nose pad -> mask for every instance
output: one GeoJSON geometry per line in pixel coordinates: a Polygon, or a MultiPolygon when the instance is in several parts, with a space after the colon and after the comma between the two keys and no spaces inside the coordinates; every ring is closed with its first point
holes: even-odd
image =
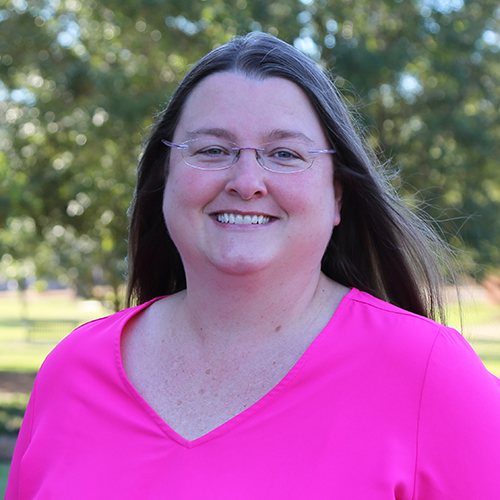
{"type": "Polygon", "coordinates": [[[250,155],[242,155],[242,150],[247,149],[253,149],[255,148],[241,148],[236,157],[232,167],[228,171],[230,176],[226,185],[226,191],[230,194],[238,195],[245,200],[249,200],[255,197],[261,197],[267,194],[267,188],[265,180],[266,175],[266,171],[263,167],[262,162],[262,158],[260,158],[258,150],[255,150],[255,156],[253,160],[250,155]]]}
{"type": "Polygon", "coordinates": [[[263,158],[260,151],[257,148],[255,151],[256,162],[257,161],[261,167],[265,169],[266,168],[264,162],[263,158]]]}
{"type": "Polygon", "coordinates": [[[233,162],[232,165],[234,166],[239,160],[241,156],[241,152],[245,150],[254,150],[255,152],[255,158],[259,165],[265,169],[266,168],[264,162],[263,158],[261,154],[264,150],[262,148],[254,147],[255,148],[249,147],[242,147],[238,149],[233,162]]]}

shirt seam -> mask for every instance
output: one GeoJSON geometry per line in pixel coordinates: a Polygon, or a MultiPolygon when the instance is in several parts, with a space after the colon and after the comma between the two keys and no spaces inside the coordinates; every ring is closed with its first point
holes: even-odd
{"type": "Polygon", "coordinates": [[[437,332],[430,349],[428,356],[422,381],[422,385],[421,390],[418,407],[418,412],[416,429],[415,442],[415,463],[414,474],[413,487],[412,500],[416,500],[417,480],[417,476],[419,461],[419,445],[421,417],[422,410],[422,406],[429,368],[430,363],[433,353],[435,347],[438,340],[443,327],[441,324],[437,332]]]}
{"type": "MultiPolygon", "coordinates": [[[[383,311],[387,313],[402,316],[408,316],[413,318],[418,319],[426,323],[436,324],[442,327],[444,325],[440,325],[433,320],[424,316],[403,309],[395,305],[388,302],[383,301],[382,299],[377,299],[384,303],[382,305],[376,304],[372,302],[359,297],[353,297],[351,300],[358,302],[363,304],[383,311]],[[393,310],[385,306],[391,306],[399,310],[393,310]]],[[[364,292],[358,291],[362,294],[364,292]]]]}

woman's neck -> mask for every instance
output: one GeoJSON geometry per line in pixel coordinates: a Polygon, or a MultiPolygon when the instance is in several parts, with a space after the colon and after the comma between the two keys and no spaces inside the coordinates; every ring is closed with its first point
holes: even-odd
{"type": "Polygon", "coordinates": [[[189,329],[191,335],[198,338],[201,343],[219,345],[226,343],[264,342],[278,335],[288,335],[307,327],[316,322],[324,326],[347,291],[348,290],[334,282],[321,273],[320,268],[307,273],[302,270],[282,280],[276,272],[273,276],[266,276],[264,272],[253,275],[229,275],[207,276],[202,273],[191,274],[187,272],[187,290],[179,295],[176,310],[177,324],[189,329]]]}

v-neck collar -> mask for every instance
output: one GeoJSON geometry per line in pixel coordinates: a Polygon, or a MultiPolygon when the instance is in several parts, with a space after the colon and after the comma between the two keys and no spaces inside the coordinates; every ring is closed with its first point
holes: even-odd
{"type": "Polygon", "coordinates": [[[186,439],[172,428],[169,424],[164,421],[142,396],[132,384],[124,370],[121,349],[121,343],[123,332],[127,323],[139,313],[163,297],[158,297],[132,309],[122,320],[118,326],[115,342],[115,356],[118,372],[123,383],[131,395],[166,436],[178,444],[189,449],[197,447],[223,436],[270,405],[288,389],[307,365],[310,359],[320,347],[331,332],[335,331],[335,324],[339,321],[346,304],[357,289],[351,289],[342,299],[329,321],[304,352],[293,366],[275,386],[249,407],[207,433],[193,440],[186,439]]]}

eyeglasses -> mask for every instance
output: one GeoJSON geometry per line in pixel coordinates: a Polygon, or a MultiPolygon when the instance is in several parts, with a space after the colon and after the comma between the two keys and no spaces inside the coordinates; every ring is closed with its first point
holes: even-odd
{"type": "Polygon", "coordinates": [[[317,154],[333,154],[336,150],[326,149],[310,149],[306,143],[294,140],[282,140],[268,143],[255,147],[240,147],[232,142],[215,138],[200,138],[186,141],[180,144],[176,144],[162,139],[162,143],[169,147],[179,149],[186,164],[191,167],[203,170],[221,170],[230,168],[239,160],[242,150],[254,150],[257,162],[266,170],[278,173],[292,173],[304,171],[311,167],[317,154]]]}

